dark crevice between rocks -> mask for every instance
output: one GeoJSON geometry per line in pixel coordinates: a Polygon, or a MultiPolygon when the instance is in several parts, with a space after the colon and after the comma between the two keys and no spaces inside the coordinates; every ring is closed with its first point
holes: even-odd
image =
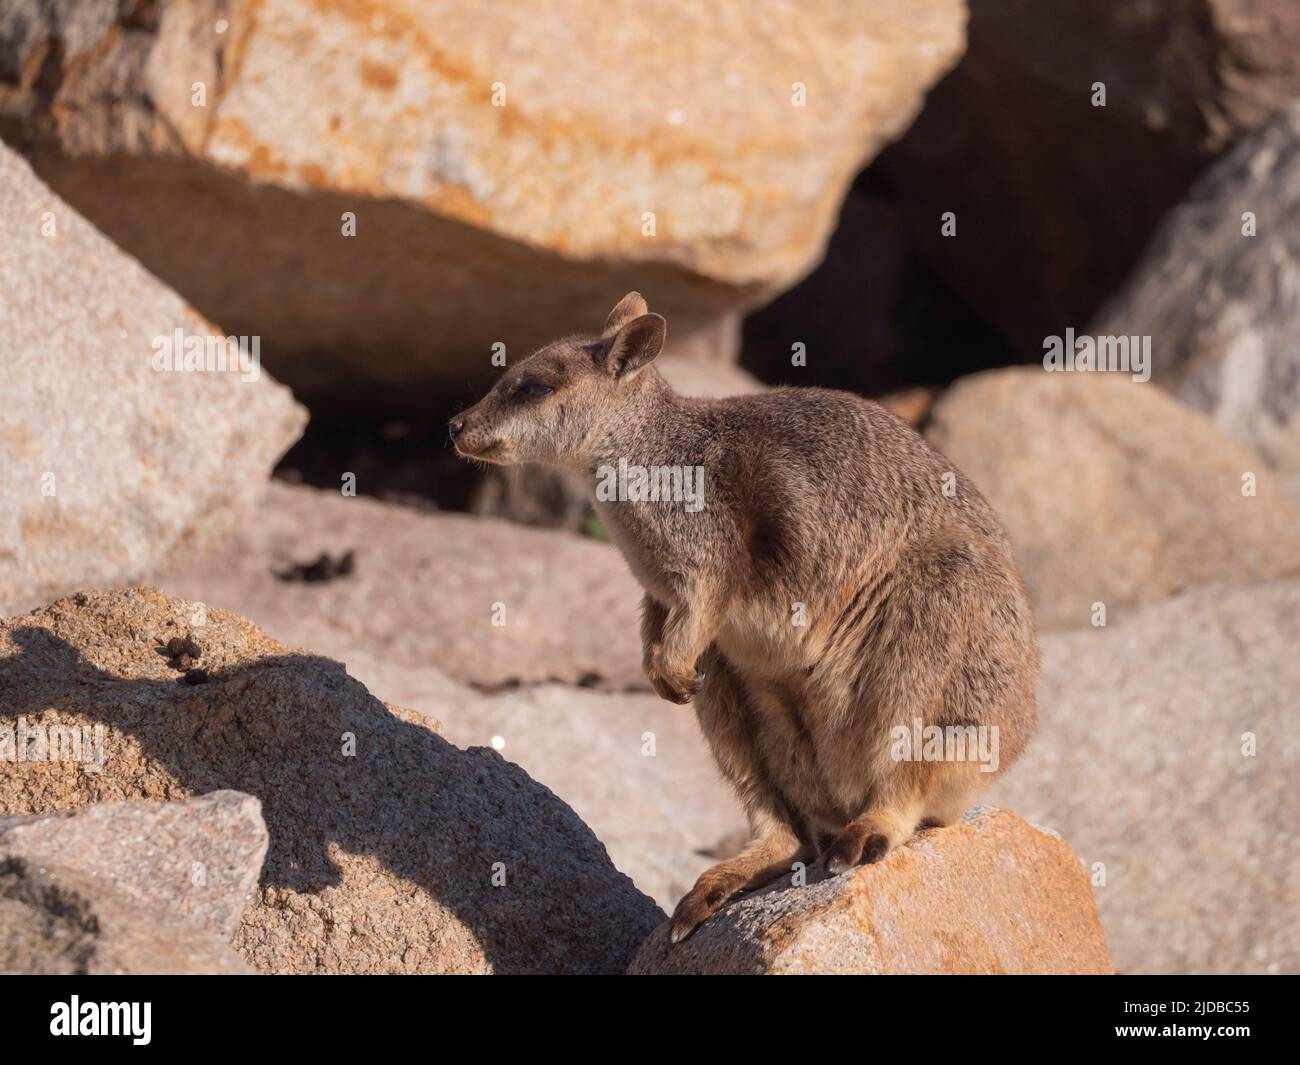
{"type": "Polygon", "coordinates": [[[1010,344],[966,305],[922,258],[904,208],[906,191],[888,186],[871,167],[853,182],[823,261],[808,277],[744,322],[742,365],[766,383],[850,389],[873,398],[921,385],[944,385],[961,375],[1017,362],[1010,344]],[[794,344],[805,344],[806,366],[791,365],[794,344]]]}
{"type": "Polygon", "coordinates": [[[1057,19],[1040,17],[1042,4],[1000,1],[972,3],[966,51],[959,63],[933,87],[914,124],[876,159],[870,171],[899,206],[908,246],[939,283],[961,292],[976,321],[1004,341],[1008,364],[1041,360],[1043,337],[1083,328],[1102,303],[1121,286],[1167,211],[1182,200],[1197,175],[1223,145],[1214,146],[1198,102],[1213,95],[1208,81],[1219,64],[1212,21],[1201,3],[1187,5],[1181,35],[1170,38],[1167,17],[1154,9],[1128,14],[1126,36],[1118,42],[1104,35],[1113,26],[1086,0],[1067,0],[1057,19]],[[957,238],[942,236],[939,217],[946,210],[957,214],[957,238]],[[1107,106],[1093,106],[1093,83],[1107,85],[1107,106]],[[1074,25],[1080,32],[1062,38],[1061,25],[1074,25]]]}

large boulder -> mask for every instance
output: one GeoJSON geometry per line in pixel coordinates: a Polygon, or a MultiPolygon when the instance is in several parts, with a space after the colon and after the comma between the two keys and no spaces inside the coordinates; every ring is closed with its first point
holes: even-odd
{"type": "Polygon", "coordinates": [[[494,342],[520,353],[575,327],[595,327],[621,292],[644,287],[686,348],[734,356],[735,314],[792,284],[818,260],[852,174],[911,122],[928,87],[957,59],[964,42],[964,0],[897,0],[797,8],[728,2],[651,8],[628,0],[559,6],[497,5],[490,13],[465,0],[303,6],[295,0],[170,0],[148,5],[20,0],[0,20],[0,132],[35,146],[38,169],[58,191],[207,314],[239,333],[262,333],[277,372],[300,390],[346,384],[346,401],[358,403],[367,386],[411,404],[411,383],[487,374],[494,342]],[[347,211],[355,214],[355,238],[342,235],[347,211]]]}
{"type": "MultiPolygon", "coordinates": [[[[26,609],[73,589],[141,579],[177,553],[216,545],[254,511],[271,467],[302,430],[306,416],[288,392],[249,362],[243,371],[167,372],[154,369],[157,339],[214,337],[216,330],[52,193],[17,155],[0,144],[0,380],[4,381],[0,432],[0,616],[26,609]]],[[[188,245],[185,254],[204,260],[188,245]]]]}
{"type": "Polygon", "coordinates": [[[838,876],[796,886],[784,881],[732,903],[680,944],[671,945],[665,923],[641,947],[628,970],[634,974],[1020,974],[1109,973],[1111,969],[1088,878],[1066,841],[1005,811],[977,807],[957,826],[921,833],[876,864],[858,867],[838,876]]]}
{"type": "Polygon", "coordinates": [[[888,185],[900,188],[913,235],[931,264],[965,302],[997,326],[1028,358],[1041,351],[1042,338],[1080,328],[1125,277],[1166,210],[1178,203],[1197,174],[1242,133],[1262,125],[1300,96],[1300,6],[1291,0],[1148,0],[1142,3],[1099,3],[1093,0],[972,0],[966,55],[931,94],[915,125],[873,168],[888,185]],[[942,213],[956,214],[956,237],[941,232],[942,213]],[[1095,106],[1098,82],[1105,86],[1105,106],[1095,106]]]}
{"type": "Polygon", "coordinates": [[[993,788],[992,797],[1064,832],[1091,873],[1111,955],[1118,971],[1129,973],[1294,973],[1300,970],[1300,852],[1295,839],[1300,817],[1300,733],[1296,719],[1300,674],[1300,580],[1245,587],[1203,587],[1177,599],[1143,608],[1118,625],[1044,638],[1038,734],[1014,770],[993,788]]]}
{"type": "MultiPolygon", "coordinates": [[[[102,730],[105,763],[97,773],[69,759],[29,754],[0,774],[0,813],[43,813],[106,800],[180,798],[231,787],[260,799],[270,841],[259,887],[233,940],[240,955],[262,972],[480,972],[595,973],[620,971],[663,913],[611,864],[603,846],[564,803],[490,749],[460,750],[438,735],[423,716],[381,704],[334,661],[284,647],[238,616],[141,589],[71,597],[0,625],[0,725],[21,734],[69,735],[68,726],[102,730]],[[196,639],[204,676],[177,673],[164,650],[170,637],[196,639]]],[[[38,750],[31,738],[19,750],[38,750]]]]}
{"type": "Polygon", "coordinates": [[[1300,573],[1300,511],[1257,453],[1227,436],[1205,416],[1184,406],[1152,384],[1105,373],[1052,373],[1040,368],[995,371],[960,380],[932,410],[926,436],[971,478],[1001,516],[1010,535],[1042,629],[1082,626],[1100,619],[1099,603],[1113,623],[1131,606],[1167,597],[1186,587],[1212,581],[1246,581],[1300,573]]]}
{"type": "Polygon", "coordinates": [[[1169,215],[1131,279],[1103,310],[1089,330],[1095,335],[1153,336],[1153,380],[1209,416],[1229,433],[1251,445],[1282,475],[1293,498],[1300,500],[1300,106],[1299,102],[1260,131],[1248,137],[1197,184],[1188,199],[1169,215]]]}
{"type": "Polygon", "coordinates": [[[567,803],[604,843],[614,864],[663,908],[670,910],[714,861],[717,845],[745,832],[745,815],[730,787],[724,783],[690,708],[674,705],[652,694],[587,691],[556,685],[531,686],[494,694],[480,694],[449,681],[433,669],[391,668],[367,655],[351,655],[347,670],[384,698],[437,718],[443,735],[459,746],[492,746],[567,803]]]}
{"type": "Polygon", "coordinates": [[[648,688],[640,667],[639,605],[642,593],[616,548],[585,538],[456,514],[429,513],[358,496],[274,482],[257,516],[220,552],[176,557],[171,573],[159,578],[168,592],[226,607],[295,643],[350,663],[359,651],[396,668],[434,666],[459,681],[489,690],[548,681],[619,689],[648,688]],[[282,580],[295,564],[310,563],[324,553],[337,560],[353,550],[353,572],[329,581],[282,580]]]}

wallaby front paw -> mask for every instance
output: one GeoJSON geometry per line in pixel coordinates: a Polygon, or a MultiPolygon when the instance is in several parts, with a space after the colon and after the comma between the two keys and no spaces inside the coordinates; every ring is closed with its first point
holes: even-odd
{"type": "Polygon", "coordinates": [[[700,690],[704,680],[704,674],[697,673],[688,680],[675,682],[661,676],[651,676],[651,683],[659,696],[678,705],[685,705],[691,703],[700,690]]]}
{"type": "Polygon", "coordinates": [[[682,705],[689,704],[701,688],[705,677],[703,673],[693,669],[688,673],[675,672],[664,660],[662,648],[658,648],[650,655],[646,667],[647,676],[657,694],[669,701],[682,705]]]}

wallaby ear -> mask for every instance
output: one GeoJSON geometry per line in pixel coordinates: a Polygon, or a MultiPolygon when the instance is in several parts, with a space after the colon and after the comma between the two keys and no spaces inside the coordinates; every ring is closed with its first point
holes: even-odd
{"type": "Polygon", "coordinates": [[[609,314],[602,332],[602,336],[610,336],[614,334],[624,325],[636,318],[648,312],[648,305],[642,296],[637,292],[633,291],[624,296],[614,307],[609,314]]]}
{"type": "Polygon", "coordinates": [[[606,367],[611,377],[621,377],[635,372],[653,360],[661,352],[666,336],[667,320],[659,314],[645,313],[624,324],[614,336],[606,361],[606,367]]]}

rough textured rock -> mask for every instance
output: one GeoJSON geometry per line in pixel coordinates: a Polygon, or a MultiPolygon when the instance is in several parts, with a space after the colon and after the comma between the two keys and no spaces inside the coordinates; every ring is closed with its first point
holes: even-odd
{"type": "Polygon", "coordinates": [[[1131,279],[1088,330],[1095,335],[1148,335],[1153,337],[1153,380],[1212,418],[1228,432],[1255,447],[1284,478],[1293,497],[1300,500],[1300,107],[1298,103],[1238,146],[1197,184],[1188,200],[1170,214],[1131,279]]]}
{"type": "Polygon", "coordinates": [[[0,26],[0,125],[7,137],[35,143],[40,173],[111,235],[226,328],[262,332],[278,373],[300,390],[343,379],[357,396],[366,383],[403,398],[412,379],[486,374],[494,341],[520,352],[588,320],[598,325],[618,294],[642,286],[682,338],[695,337],[796,280],[818,259],[851,175],[911,121],[931,83],[954,62],[963,45],[963,0],[894,0],[801,8],[732,2],[650,9],[631,0],[544,7],[459,0],[300,3],[296,0],[166,0],[158,4],[39,3],[21,0],[0,26]],[[347,211],[356,213],[356,238],[339,235],[347,211]],[[806,106],[792,105],[795,82],[806,86],[806,106]],[[204,106],[193,104],[194,82],[206,85],[204,106]],[[654,236],[644,236],[645,212],[654,212],[654,236]]]}
{"type": "Polygon", "coordinates": [[[179,798],[229,787],[259,798],[271,840],[257,896],[246,911],[234,945],[243,957],[263,972],[611,972],[620,970],[663,913],[612,866],[602,845],[565,804],[489,749],[459,750],[441,737],[417,713],[385,707],[331,660],[287,649],[238,616],[141,589],[72,597],[0,625],[0,723],[104,725],[107,758],[98,774],[64,761],[24,761],[0,774],[0,812],[40,813],[114,799],[179,798]],[[191,686],[178,678],[158,649],[169,637],[191,633],[200,641],[208,682],[191,686]]]}
{"type": "Polygon", "coordinates": [[[232,937],[255,887],[269,841],[257,799],[231,791],[219,791],[186,801],[163,803],[109,802],[46,815],[0,817],[0,860],[19,857],[32,866],[69,866],[85,883],[105,886],[140,904],[173,911],[222,938],[232,937]]]}
{"type": "Polygon", "coordinates": [[[1051,373],[1039,368],[989,372],[958,381],[935,405],[926,436],[974,481],[1007,525],[1042,628],[1089,625],[1097,603],[1104,603],[1111,624],[1130,606],[1163,598],[1191,585],[1219,580],[1239,582],[1300,573],[1300,512],[1259,456],[1153,385],[1108,373],[1051,373]],[[1243,473],[1256,473],[1256,496],[1243,495],[1243,473]]]}
{"type": "Polygon", "coordinates": [[[1300,852],[1295,839],[1300,817],[1300,732],[1295,721],[1300,678],[1300,580],[1248,587],[1205,587],[1143,609],[1115,627],[1049,636],[1044,641],[1039,731],[1016,769],[994,787],[992,797],[1061,830],[1093,873],[1102,922],[1116,969],[1126,973],[1300,973],[1300,852]],[[1254,736],[1255,754],[1247,754],[1248,736],[1254,736]]]}
{"type": "Polygon", "coordinates": [[[1258,127],[1300,97],[1300,7],[1291,0],[1149,0],[1143,3],[1098,3],[1092,0],[972,0],[966,56],[935,89],[917,121],[897,146],[882,155],[876,168],[883,180],[906,190],[914,234],[934,267],[966,301],[1003,330],[1031,358],[1044,337],[1081,327],[1124,278],[1167,209],[1178,203],[1197,174],[1242,132],[1258,127]],[[939,215],[949,210],[957,215],[957,237],[941,235],[939,215]],[[1106,85],[1106,107],[1092,106],[1096,82],[1106,85]]]}
{"type": "Polygon", "coordinates": [[[615,548],[586,538],[453,514],[432,514],[372,500],[274,482],[258,515],[223,551],[182,561],[161,583],[172,593],[223,606],[296,643],[349,663],[360,650],[395,667],[437,667],[459,681],[490,689],[549,680],[619,689],[648,687],[640,667],[639,606],[642,593],[615,548]],[[294,562],[310,562],[323,551],[335,556],[355,550],[354,574],[323,583],[288,583],[276,578],[294,562]]]}
{"type": "Polygon", "coordinates": [[[640,948],[628,972],[635,974],[978,974],[1109,973],[1111,969],[1088,878],[1066,841],[1005,811],[979,808],[958,825],[919,834],[881,862],[803,886],[776,886],[734,901],[682,943],[670,947],[665,923],[640,948]]]}
{"type": "Polygon", "coordinates": [[[0,375],[5,385],[0,411],[0,615],[26,609],[72,589],[140,579],[175,552],[214,545],[250,514],[262,492],[271,466],[299,434],[306,418],[287,391],[262,374],[251,380],[236,372],[159,372],[152,367],[154,337],[212,335],[217,331],[47,189],[20,158],[0,144],[0,375]]]}
{"type": "Polygon", "coordinates": [[[746,819],[736,798],[721,778],[691,709],[668,703],[654,695],[577,690],[552,684],[487,695],[469,691],[431,668],[395,668],[369,654],[352,653],[347,662],[348,671],[379,696],[438,719],[441,733],[458,746],[493,746],[573,808],[607,848],[614,865],[665,909],[670,911],[703,870],[718,860],[712,853],[722,839],[744,829],[746,819]]]}
{"type": "Polygon", "coordinates": [[[252,971],[219,935],[184,918],[172,909],[147,905],[98,879],[86,879],[79,871],[16,857],[0,857],[0,974],[49,975],[149,974],[164,975],[209,974],[248,974],[252,971]]]}

